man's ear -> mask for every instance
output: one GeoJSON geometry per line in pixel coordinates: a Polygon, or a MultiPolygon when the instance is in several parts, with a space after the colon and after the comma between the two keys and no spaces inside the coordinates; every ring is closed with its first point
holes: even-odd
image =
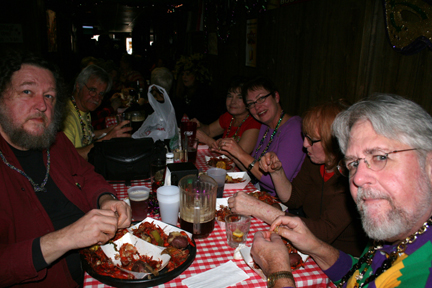
{"type": "Polygon", "coordinates": [[[432,184],[432,152],[429,152],[426,157],[425,170],[430,181],[432,184]]]}

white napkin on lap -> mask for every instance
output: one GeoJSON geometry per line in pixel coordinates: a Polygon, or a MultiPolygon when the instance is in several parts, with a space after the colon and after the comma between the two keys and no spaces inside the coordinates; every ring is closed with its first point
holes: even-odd
{"type": "Polygon", "coordinates": [[[218,267],[214,268],[200,274],[195,275],[184,280],[182,280],[182,283],[190,288],[205,288],[209,287],[216,288],[223,288],[234,285],[237,283],[249,278],[249,276],[232,261],[228,261],[227,263],[223,264],[218,267]]]}

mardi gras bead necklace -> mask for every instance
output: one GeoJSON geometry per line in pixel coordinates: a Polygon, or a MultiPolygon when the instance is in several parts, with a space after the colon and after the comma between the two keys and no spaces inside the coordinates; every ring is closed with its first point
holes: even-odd
{"type": "Polygon", "coordinates": [[[11,169],[16,171],[22,175],[27,178],[27,179],[31,184],[36,192],[47,192],[47,190],[45,186],[48,180],[50,168],[50,153],[48,148],[47,151],[47,168],[45,177],[43,181],[40,185],[36,184],[25,172],[21,170],[9,163],[1,151],[0,152],[0,156],[3,162],[11,169]]]}
{"type": "MultiPolygon", "coordinates": [[[[88,125],[85,124],[80,112],[79,108],[78,108],[75,100],[73,96],[72,95],[71,100],[73,105],[77,113],[79,118],[83,136],[82,138],[82,142],[83,146],[87,146],[87,145],[91,144],[92,140],[92,136],[93,132],[86,129],[86,126],[88,125]]],[[[90,121],[89,117],[87,116],[88,119],[86,120],[90,121]]]]}
{"type": "Polygon", "coordinates": [[[254,158],[258,160],[259,161],[262,156],[266,153],[270,146],[276,134],[280,124],[285,114],[285,113],[282,109],[281,115],[275,129],[270,137],[269,143],[268,143],[266,147],[258,158],[256,158],[258,152],[262,146],[267,135],[269,131],[270,127],[268,127],[256,150],[255,149],[255,154],[254,158]]]}
{"type": "Polygon", "coordinates": [[[418,236],[426,232],[428,228],[432,225],[432,217],[427,221],[426,221],[420,229],[411,235],[406,238],[397,246],[395,251],[393,251],[376,271],[375,273],[371,275],[362,283],[360,282],[371,265],[375,254],[379,249],[382,249],[382,245],[379,244],[379,242],[374,242],[374,244],[359,260],[351,269],[341,280],[337,287],[340,288],[352,277],[356,270],[359,270],[362,264],[366,263],[365,267],[360,271],[359,275],[356,276],[356,282],[354,286],[356,288],[363,287],[369,283],[372,282],[388,269],[389,269],[396,260],[398,256],[403,254],[408,244],[411,244],[417,240],[418,236]]]}
{"type": "MultiPolygon", "coordinates": [[[[239,126],[238,126],[236,131],[232,138],[237,142],[241,139],[240,138],[239,136],[237,140],[237,135],[240,129],[244,122],[248,119],[249,115],[249,113],[242,121],[239,126]]],[[[228,136],[230,133],[232,125],[234,121],[234,117],[233,116],[230,122],[229,126],[224,138],[228,138],[228,136]]]]}

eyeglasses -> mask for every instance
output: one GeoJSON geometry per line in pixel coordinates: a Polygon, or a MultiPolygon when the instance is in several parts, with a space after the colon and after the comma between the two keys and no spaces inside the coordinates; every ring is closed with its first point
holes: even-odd
{"type": "Polygon", "coordinates": [[[313,146],[313,144],[314,144],[321,141],[321,139],[317,140],[313,140],[310,136],[306,135],[305,134],[304,138],[307,139],[308,144],[311,146],[313,146]]]}
{"type": "Polygon", "coordinates": [[[352,178],[356,174],[360,161],[363,160],[368,168],[374,171],[379,171],[385,168],[388,159],[388,155],[396,153],[417,150],[417,148],[409,149],[397,150],[382,154],[370,154],[363,158],[359,158],[352,160],[343,159],[339,162],[337,167],[339,172],[346,177],[352,178]]]}
{"type": "Polygon", "coordinates": [[[264,96],[262,96],[256,99],[256,101],[247,103],[246,106],[247,109],[251,109],[255,107],[255,104],[262,104],[267,98],[267,97],[271,96],[274,92],[272,92],[264,96]]]}
{"type": "MultiPolygon", "coordinates": [[[[95,96],[97,93],[97,89],[92,87],[93,88],[89,88],[85,83],[84,85],[87,89],[89,91],[90,95],[95,96]]],[[[104,92],[100,92],[99,95],[99,96],[104,97],[105,93],[104,92]]]]}

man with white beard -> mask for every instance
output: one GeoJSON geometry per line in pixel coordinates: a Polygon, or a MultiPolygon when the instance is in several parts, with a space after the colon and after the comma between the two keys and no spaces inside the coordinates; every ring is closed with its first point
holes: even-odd
{"type": "Polygon", "coordinates": [[[346,254],[321,241],[312,234],[299,218],[286,216],[277,218],[271,225],[270,231],[256,233],[251,254],[268,277],[269,287],[296,287],[290,271],[288,253],[280,253],[286,250],[280,236],[288,239],[300,251],[311,256],[335,284],[341,287],[432,287],[432,279],[430,271],[432,264],[432,218],[432,117],[418,105],[411,101],[395,95],[386,95],[380,94],[356,103],[347,110],[338,115],[333,124],[333,131],[345,156],[337,168],[349,179],[350,190],[361,216],[363,227],[368,236],[373,240],[359,259],[346,254]]]}

